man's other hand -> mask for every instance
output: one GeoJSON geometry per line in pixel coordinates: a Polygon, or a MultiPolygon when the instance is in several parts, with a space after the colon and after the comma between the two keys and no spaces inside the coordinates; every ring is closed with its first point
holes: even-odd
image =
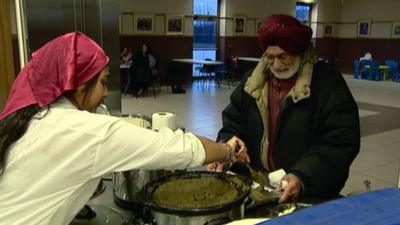
{"type": "Polygon", "coordinates": [[[302,192],[302,186],[301,182],[299,178],[293,174],[289,173],[282,178],[281,184],[279,188],[279,191],[283,193],[282,194],[279,200],[279,203],[288,202],[293,202],[297,201],[298,198],[302,192]]]}

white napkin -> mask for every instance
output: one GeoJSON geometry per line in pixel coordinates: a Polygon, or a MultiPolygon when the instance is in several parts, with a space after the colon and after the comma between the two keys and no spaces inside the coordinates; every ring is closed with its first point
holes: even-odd
{"type": "MultiPolygon", "coordinates": [[[[285,177],[286,173],[283,169],[279,169],[279,170],[274,171],[268,174],[268,178],[271,186],[273,186],[275,188],[279,188],[279,186],[284,175],[285,177]]],[[[287,183],[286,184],[287,186],[287,183]]]]}

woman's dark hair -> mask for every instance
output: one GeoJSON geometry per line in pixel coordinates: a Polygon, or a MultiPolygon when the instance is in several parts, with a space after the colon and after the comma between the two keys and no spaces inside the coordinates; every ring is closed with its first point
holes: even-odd
{"type": "Polygon", "coordinates": [[[21,109],[9,115],[5,118],[0,121],[0,177],[4,172],[5,168],[10,145],[19,140],[25,133],[28,127],[30,121],[34,115],[40,111],[40,107],[36,104],[34,104],[21,109]]]}
{"type": "MultiPolygon", "coordinates": [[[[84,100],[87,100],[85,99],[90,98],[90,95],[93,94],[93,91],[95,87],[97,82],[100,77],[101,72],[100,71],[97,75],[90,79],[85,83],[84,92],[84,100]]],[[[65,91],[63,95],[67,97],[67,98],[71,100],[72,96],[76,90],[68,90],[70,91],[65,91]]],[[[81,110],[83,109],[78,106],[78,109],[81,110]]]]}
{"type": "MultiPolygon", "coordinates": [[[[147,43],[142,43],[141,47],[142,46],[143,48],[144,44],[147,48],[147,52],[146,55],[149,56],[147,55],[152,55],[155,59],[156,63],[155,68],[159,69],[158,68],[158,58],[154,52],[151,46],[147,43]]],[[[140,52],[142,51],[141,49],[140,52]]]]}

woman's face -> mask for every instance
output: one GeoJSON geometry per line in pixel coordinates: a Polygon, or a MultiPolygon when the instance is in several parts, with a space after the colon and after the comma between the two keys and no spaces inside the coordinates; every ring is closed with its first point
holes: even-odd
{"type": "Polygon", "coordinates": [[[75,102],[73,102],[78,108],[82,110],[86,110],[90,112],[95,112],[98,106],[102,103],[104,99],[108,94],[107,84],[110,75],[108,66],[101,71],[98,77],[94,82],[89,85],[85,84],[79,87],[73,95],[75,102]]]}
{"type": "Polygon", "coordinates": [[[147,49],[148,51],[147,46],[148,45],[142,45],[142,51],[143,53],[147,53],[147,49]]]}

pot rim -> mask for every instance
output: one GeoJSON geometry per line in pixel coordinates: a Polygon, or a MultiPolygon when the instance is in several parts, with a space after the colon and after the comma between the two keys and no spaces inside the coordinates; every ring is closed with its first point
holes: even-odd
{"type": "Polygon", "coordinates": [[[144,198],[143,204],[147,206],[152,210],[159,212],[183,216],[194,216],[207,215],[226,212],[230,210],[243,204],[245,199],[249,195],[251,188],[251,180],[243,176],[223,173],[210,172],[206,171],[192,171],[190,172],[183,172],[170,175],[163,177],[144,186],[142,195],[144,198]],[[232,186],[238,191],[239,195],[229,202],[216,206],[201,208],[178,208],[162,205],[155,203],[152,199],[152,195],[157,188],[160,184],[173,178],[197,178],[202,176],[206,176],[215,177],[229,183],[232,186]],[[231,181],[227,179],[230,177],[237,177],[243,181],[243,184],[248,186],[247,190],[241,189],[231,181]]]}

